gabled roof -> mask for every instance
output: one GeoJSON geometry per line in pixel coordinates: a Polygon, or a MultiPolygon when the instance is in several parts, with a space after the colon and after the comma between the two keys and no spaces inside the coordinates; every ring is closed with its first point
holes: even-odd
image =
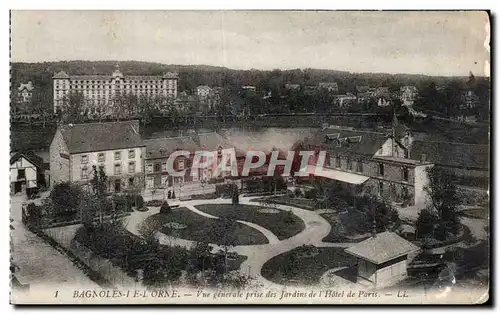
{"type": "Polygon", "coordinates": [[[68,79],[70,76],[63,71],[61,71],[59,72],[54,74],[53,78],[56,79],[68,79]]]}
{"type": "Polygon", "coordinates": [[[172,79],[178,79],[179,77],[179,75],[177,73],[173,72],[168,72],[163,75],[163,78],[172,79]]]}
{"type": "Polygon", "coordinates": [[[350,152],[360,154],[373,155],[379,150],[389,137],[384,133],[345,129],[326,129],[317,132],[309,142],[313,146],[325,148],[330,150],[333,152],[350,152]],[[342,142],[340,146],[338,140],[342,139],[348,139],[342,142]],[[337,136],[331,136],[336,133],[340,134],[337,141],[337,136]]]}
{"type": "Polygon", "coordinates": [[[29,91],[31,91],[35,88],[34,87],[31,81],[29,81],[29,82],[25,84],[23,83],[22,82],[18,88],[18,91],[23,91],[21,90],[25,89],[29,91]]]}
{"type": "Polygon", "coordinates": [[[472,168],[488,170],[490,168],[489,163],[489,145],[480,145],[460,143],[450,142],[440,142],[420,140],[414,140],[410,152],[411,158],[420,159],[423,154],[427,160],[434,163],[438,166],[445,166],[465,168],[472,168]]]}
{"type": "Polygon", "coordinates": [[[345,252],[355,256],[369,261],[376,264],[380,264],[388,261],[408,254],[419,250],[419,247],[392,232],[385,231],[367,239],[350,247],[345,249],[345,252]]]}
{"type": "Polygon", "coordinates": [[[10,166],[20,158],[23,157],[26,159],[38,168],[43,169],[44,162],[43,158],[37,155],[32,152],[28,151],[29,152],[19,152],[12,155],[10,159],[10,166]]]}
{"type": "Polygon", "coordinates": [[[145,146],[139,133],[139,121],[124,121],[122,122],[88,123],[61,126],[60,129],[65,142],[71,154],[79,153],[131,148],[145,146]]]}
{"type": "Polygon", "coordinates": [[[161,138],[157,138],[144,140],[146,147],[146,158],[155,158],[168,157],[172,153],[177,150],[186,150],[192,152],[194,152],[199,149],[199,147],[190,136],[185,136],[183,137],[161,138]]]}
{"type": "Polygon", "coordinates": [[[217,133],[216,132],[212,132],[210,133],[202,133],[198,134],[200,149],[204,150],[215,151],[220,147],[218,146],[222,147],[222,149],[230,148],[234,147],[231,145],[221,136],[217,133]]]}

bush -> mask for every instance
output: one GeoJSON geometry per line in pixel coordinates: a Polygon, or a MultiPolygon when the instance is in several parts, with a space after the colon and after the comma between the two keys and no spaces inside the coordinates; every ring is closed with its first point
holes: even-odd
{"type": "Polygon", "coordinates": [[[162,200],[150,200],[145,202],[146,206],[156,207],[160,207],[165,202],[162,200]]]}
{"type": "Polygon", "coordinates": [[[115,205],[115,211],[124,212],[131,212],[132,210],[132,203],[131,203],[129,198],[124,196],[114,196],[113,198],[113,202],[115,205]]]}
{"type": "Polygon", "coordinates": [[[127,194],[126,197],[127,200],[131,206],[138,208],[142,208],[144,205],[144,201],[143,197],[139,194],[127,194]]]}
{"type": "Polygon", "coordinates": [[[26,206],[26,208],[24,212],[23,218],[25,218],[24,223],[26,225],[27,229],[31,231],[36,232],[40,229],[41,225],[42,215],[42,206],[38,206],[33,203],[31,203],[26,206]]]}
{"type": "Polygon", "coordinates": [[[171,213],[172,209],[171,208],[167,202],[165,202],[161,205],[160,212],[160,213],[164,213],[167,214],[171,213]]]}
{"type": "Polygon", "coordinates": [[[65,182],[64,183],[56,184],[51,192],[49,197],[52,201],[54,213],[59,213],[69,211],[76,211],[80,202],[82,198],[82,192],[79,186],[65,182]]]}

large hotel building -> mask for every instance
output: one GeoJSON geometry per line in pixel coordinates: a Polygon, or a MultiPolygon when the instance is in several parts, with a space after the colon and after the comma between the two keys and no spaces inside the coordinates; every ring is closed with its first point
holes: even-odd
{"type": "Polygon", "coordinates": [[[173,99],[177,98],[178,86],[178,74],[169,72],[161,76],[124,76],[117,67],[111,75],[69,75],[63,71],[56,73],[53,77],[54,112],[62,105],[65,97],[71,92],[80,92],[84,97],[87,103],[89,109],[94,111],[101,110],[108,111],[116,95],[125,94],[132,94],[138,96],[160,96],[173,99]]]}

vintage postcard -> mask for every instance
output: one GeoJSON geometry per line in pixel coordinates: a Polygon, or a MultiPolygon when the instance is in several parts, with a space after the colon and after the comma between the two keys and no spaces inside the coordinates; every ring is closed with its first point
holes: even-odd
{"type": "Polygon", "coordinates": [[[10,126],[11,303],[16,304],[484,304],[490,299],[490,15],[485,11],[11,11],[10,126]]]}

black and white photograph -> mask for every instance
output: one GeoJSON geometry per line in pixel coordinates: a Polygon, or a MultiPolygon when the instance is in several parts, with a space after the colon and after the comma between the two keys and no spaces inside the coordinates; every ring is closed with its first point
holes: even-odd
{"type": "Polygon", "coordinates": [[[280,304],[328,305],[392,304],[482,304],[490,302],[490,223],[491,59],[490,11],[178,10],[10,10],[10,304],[280,304]]]}

